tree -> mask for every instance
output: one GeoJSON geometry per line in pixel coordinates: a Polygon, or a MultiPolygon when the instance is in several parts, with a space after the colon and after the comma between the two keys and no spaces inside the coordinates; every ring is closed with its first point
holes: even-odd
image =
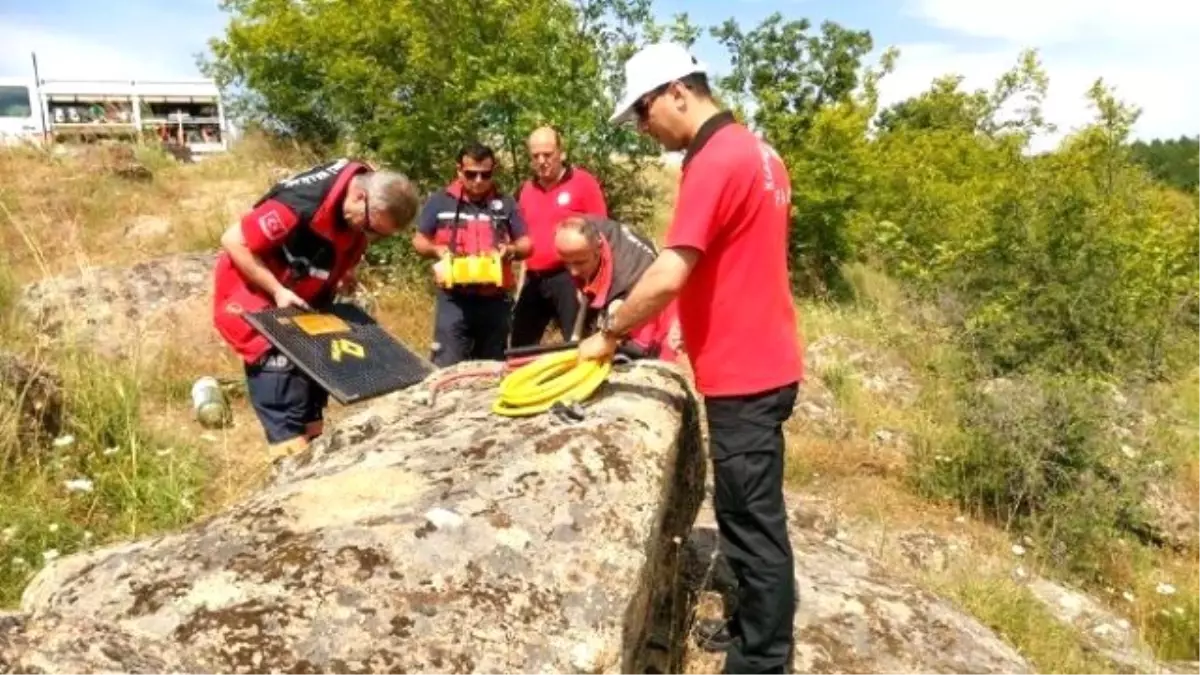
{"type": "Polygon", "coordinates": [[[798,290],[811,295],[837,294],[841,291],[840,266],[854,255],[847,234],[861,191],[863,149],[868,118],[862,105],[851,97],[861,83],[860,60],[873,47],[869,32],[848,30],[832,22],[822,23],[819,35],[810,34],[811,23],[805,19],[784,22],[780,13],[774,13],[750,32],[743,32],[733,18],[712,29],[712,34],[732,52],[732,72],[717,81],[722,89],[753,103],[752,123],[782,156],[792,178],[794,214],[790,240],[793,274],[798,290]]]}
{"type": "Polygon", "coordinates": [[[313,0],[223,0],[221,8],[231,16],[223,37],[210,41],[211,59],[202,60],[201,68],[231,94],[230,113],[332,152],[354,151],[402,169],[428,192],[449,180],[458,147],[475,137],[493,145],[502,156],[502,184],[513,190],[526,165],[525,138],[538,124],[553,124],[563,132],[570,158],[594,171],[605,189],[613,215],[635,225],[648,219],[653,192],[638,174],[660,154],[656,146],[630,128],[612,126],[607,120],[623,85],[622,61],[652,35],[696,33],[683,15],[670,27],[656,25],[647,0],[436,0],[357,0],[353,3],[330,3],[313,0]]]}
{"type": "Polygon", "coordinates": [[[1133,160],[1145,167],[1157,180],[1183,191],[1197,193],[1200,182],[1200,136],[1194,137],[1181,136],[1176,139],[1155,139],[1148,143],[1139,140],[1130,145],[1133,160]]]}

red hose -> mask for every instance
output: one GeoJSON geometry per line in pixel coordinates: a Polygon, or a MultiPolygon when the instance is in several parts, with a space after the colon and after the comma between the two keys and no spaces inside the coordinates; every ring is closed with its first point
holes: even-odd
{"type": "Polygon", "coordinates": [[[512,357],[503,362],[456,372],[445,376],[431,384],[429,391],[430,395],[429,403],[430,407],[435,404],[437,394],[451,384],[460,380],[489,377],[506,374],[545,355],[540,353],[526,356],[512,357]]]}

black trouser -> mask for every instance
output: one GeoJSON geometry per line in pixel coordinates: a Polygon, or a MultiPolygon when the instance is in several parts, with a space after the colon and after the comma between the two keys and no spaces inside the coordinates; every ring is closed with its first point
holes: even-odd
{"type": "Polygon", "coordinates": [[[569,340],[579,309],[576,286],[566,268],[550,271],[526,271],[524,283],[517,298],[513,314],[511,342],[512,347],[538,345],[551,320],[556,320],[564,341],[569,340]]]}
{"type": "Polygon", "coordinates": [[[465,360],[504,360],[510,322],[512,302],[507,294],[486,295],[461,292],[448,293],[439,289],[436,301],[434,339],[431,360],[437,367],[446,367],[465,360]]]}
{"type": "Polygon", "coordinates": [[[728,627],[734,642],[727,653],[725,673],[787,672],[790,667],[796,599],[794,557],[787,530],[787,517],[782,491],[785,451],[782,424],[791,416],[799,386],[794,384],[752,395],[705,398],[714,476],[714,509],[721,538],[721,549],[738,580],[737,605],[728,627]]]}

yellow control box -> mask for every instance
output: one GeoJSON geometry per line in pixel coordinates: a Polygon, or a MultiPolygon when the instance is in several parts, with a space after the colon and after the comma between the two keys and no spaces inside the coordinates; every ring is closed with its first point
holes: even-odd
{"type": "Polygon", "coordinates": [[[435,276],[440,286],[448,288],[458,285],[489,285],[500,286],[503,282],[503,264],[499,253],[485,255],[461,256],[445,256],[434,265],[435,276]]]}

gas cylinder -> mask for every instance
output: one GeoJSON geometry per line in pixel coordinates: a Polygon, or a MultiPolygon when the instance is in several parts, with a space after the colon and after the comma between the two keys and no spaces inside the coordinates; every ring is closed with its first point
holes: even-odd
{"type": "Polygon", "coordinates": [[[216,379],[210,376],[204,376],[195,382],[192,389],[193,410],[197,420],[204,426],[208,428],[218,428],[227,426],[231,420],[231,411],[228,403],[216,379]]]}

